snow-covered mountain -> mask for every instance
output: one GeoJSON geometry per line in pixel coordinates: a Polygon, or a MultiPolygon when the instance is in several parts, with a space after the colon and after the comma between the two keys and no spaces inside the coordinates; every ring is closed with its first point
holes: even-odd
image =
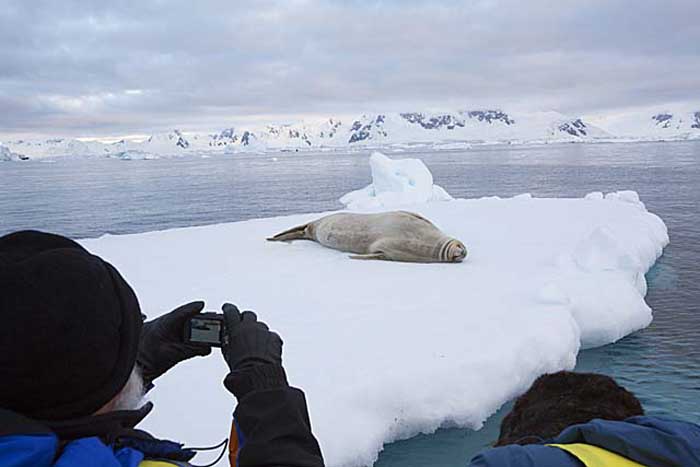
{"type": "Polygon", "coordinates": [[[110,146],[99,142],[87,142],[74,139],[60,138],[54,138],[45,140],[27,140],[5,141],[5,146],[15,153],[34,158],[77,155],[93,155],[108,154],[112,152],[110,146]]]}
{"type": "Polygon", "coordinates": [[[599,128],[594,127],[577,118],[569,118],[554,112],[518,115],[514,116],[498,110],[481,110],[446,113],[413,112],[409,113],[366,114],[353,119],[330,118],[318,121],[309,121],[280,125],[269,125],[259,130],[230,128],[210,137],[208,147],[225,147],[229,150],[248,146],[276,150],[286,150],[324,148],[343,148],[355,146],[380,146],[396,144],[453,142],[453,141],[482,142],[582,141],[611,136],[599,128]]]}
{"type": "Polygon", "coordinates": [[[638,138],[657,140],[672,140],[695,139],[700,138],[700,105],[695,109],[646,109],[642,112],[636,111],[620,113],[592,119],[597,125],[605,127],[611,133],[621,137],[638,138]]]}
{"type": "Polygon", "coordinates": [[[571,117],[555,112],[511,113],[500,110],[487,109],[446,112],[418,112],[367,114],[354,118],[331,118],[276,125],[232,127],[212,134],[188,133],[177,130],[153,135],[144,141],[124,141],[108,144],[70,139],[51,139],[43,141],[9,141],[4,144],[17,156],[21,154],[32,158],[70,155],[119,157],[124,159],[149,158],[199,152],[250,152],[343,149],[369,146],[374,147],[409,144],[432,144],[439,148],[463,147],[467,144],[494,143],[534,143],[610,141],[631,139],[654,140],[700,138],[700,111],[672,111],[654,109],[597,117],[571,117]]]}

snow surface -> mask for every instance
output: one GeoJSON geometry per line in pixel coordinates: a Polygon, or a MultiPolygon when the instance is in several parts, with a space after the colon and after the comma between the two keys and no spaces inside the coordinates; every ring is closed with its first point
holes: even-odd
{"type": "Polygon", "coordinates": [[[339,201],[349,209],[354,210],[361,210],[381,208],[389,208],[435,201],[448,201],[454,199],[441,187],[433,184],[433,175],[420,159],[407,159],[393,160],[379,152],[374,152],[370,158],[370,164],[373,182],[365,188],[351,192],[343,196],[339,201]]]}
{"type": "MultiPolygon", "coordinates": [[[[646,285],[644,276],[668,242],[666,226],[658,217],[648,212],[633,191],[608,194],[592,194],[583,199],[537,199],[527,194],[505,200],[497,197],[414,204],[409,207],[467,245],[470,255],[460,264],[419,264],[352,260],[344,253],[324,248],[312,242],[270,243],[265,238],[284,229],[318,218],[321,214],[306,214],[81,241],[88,249],[112,262],[136,289],[144,312],[151,318],[191,300],[204,299],[212,311],[228,300],[255,311],[285,338],[284,359],[290,382],[306,391],[313,426],[329,467],[371,465],[384,443],[447,426],[477,428],[504,403],[524,391],[539,374],[573,368],[580,348],[610,343],[649,324],[653,315],[644,300],[646,285]]],[[[220,383],[228,370],[216,351],[211,357],[185,362],[158,380],[151,395],[157,406],[143,426],[160,436],[196,445],[210,445],[227,436],[235,400],[220,383]]],[[[405,169],[392,177],[390,172],[374,171],[373,185],[398,188],[394,201],[403,207],[415,198],[406,190],[405,178],[414,178],[425,189],[423,164],[386,161],[373,155],[373,164],[405,169]]]]}

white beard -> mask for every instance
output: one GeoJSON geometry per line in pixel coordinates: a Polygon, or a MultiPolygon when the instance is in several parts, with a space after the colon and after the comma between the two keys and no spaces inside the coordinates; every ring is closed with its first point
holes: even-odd
{"type": "Polygon", "coordinates": [[[132,410],[138,409],[143,405],[145,393],[143,379],[137,366],[134,367],[127,382],[118,395],[113,399],[112,404],[111,411],[132,410]]]}

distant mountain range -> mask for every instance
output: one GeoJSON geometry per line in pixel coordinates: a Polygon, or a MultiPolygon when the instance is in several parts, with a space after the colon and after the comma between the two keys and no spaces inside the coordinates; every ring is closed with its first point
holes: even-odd
{"type": "Polygon", "coordinates": [[[256,127],[228,128],[212,134],[192,134],[174,130],[154,135],[141,142],[123,141],[109,144],[71,139],[26,140],[8,141],[0,146],[0,160],[11,160],[72,155],[117,157],[125,159],[141,159],[195,152],[284,151],[316,150],[413,145],[425,144],[434,146],[438,149],[463,148],[474,144],[497,143],[538,143],[616,141],[633,139],[650,140],[671,140],[700,139],[700,112],[660,112],[623,114],[595,119],[569,117],[556,112],[520,113],[509,113],[499,110],[467,110],[452,112],[418,112],[363,115],[353,119],[330,118],[318,121],[256,127]]]}

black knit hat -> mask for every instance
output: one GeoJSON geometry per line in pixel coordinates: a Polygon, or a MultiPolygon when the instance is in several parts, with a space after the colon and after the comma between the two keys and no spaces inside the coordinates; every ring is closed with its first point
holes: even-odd
{"type": "Polygon", "coordinates": [[[8,409],[36,419],[51,420],[64,420],[93,414],[117,395],[126,383],[135,364],[141,326],[141,316],[138,301],[132,289],[113,266],[87,251],[77,243],[64,237],[35,231],[23,231],[0,237],[0,408],[8,409]]]}

